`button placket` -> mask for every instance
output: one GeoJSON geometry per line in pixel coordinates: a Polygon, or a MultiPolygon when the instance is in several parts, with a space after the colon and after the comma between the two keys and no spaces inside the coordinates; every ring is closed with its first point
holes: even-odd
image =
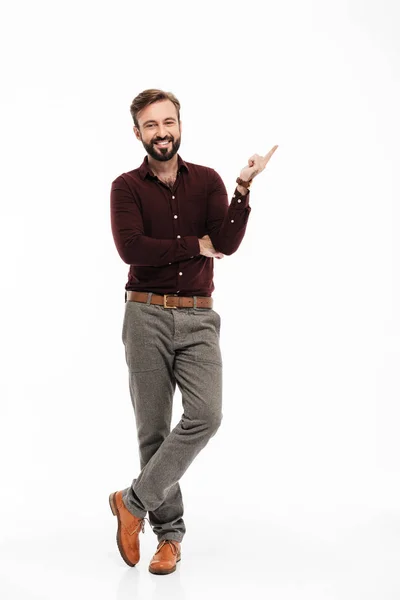
{"type": "MultiPolygon", "coordinates": [[[[175,222],[179,218],[178,216],[177,207],[177,203],[172,201],[171,206],[173,214],[173,218],[175,222]]],[[[181,239],[181,235],[177,233],[176,237],[177,239],[181,239]]],[[[172,200],[175,200],[176,198],[177,197],[173,194],[171,197],[172,200]]]]}

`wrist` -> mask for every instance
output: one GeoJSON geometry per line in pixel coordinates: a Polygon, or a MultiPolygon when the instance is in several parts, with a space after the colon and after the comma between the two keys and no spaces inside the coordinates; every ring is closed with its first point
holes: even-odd
{"type": "Polygon", "coordinates": [[[247,194],[248,190],[248,189],[238,184],[236,188],[236,189],[240,194],[245,195],[247,194]]]}
{"type": "Polygon", "coordinates": [[[246,195],[249,190],[252,183],[252,179],[242,178],[241,175],[236,179],[238,193],[239,191],[242,195],[246,195]]]}

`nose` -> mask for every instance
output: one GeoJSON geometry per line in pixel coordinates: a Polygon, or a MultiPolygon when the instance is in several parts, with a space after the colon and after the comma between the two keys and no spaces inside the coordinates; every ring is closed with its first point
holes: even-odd
{"type": "Polygon", "coordinates": [[[169,137],[168,136],[167,133],[167,128],[166,130],[165,126],[161,125],[162,126],[159,126],[156,139],[160,140],[164,140],[169,137]]]}

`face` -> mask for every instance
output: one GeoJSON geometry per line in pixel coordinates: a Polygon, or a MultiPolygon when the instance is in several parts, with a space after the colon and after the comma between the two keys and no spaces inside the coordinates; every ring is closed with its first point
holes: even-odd
{"type": "Polygon", "coordinates": [[[134,126],[134,131],[137,139],[141,140],[146,152],[154,159],[158,161],[163,162],[170,160],[177,152],[180,146],[181,140],[181,123],[178,119],[175,105],[169,100],[161,100],[153,103],[141,110],[138,114],[139,129],[134,126]],[[167,145],[162,146],[156,142],[168,141],[167,145]]]}

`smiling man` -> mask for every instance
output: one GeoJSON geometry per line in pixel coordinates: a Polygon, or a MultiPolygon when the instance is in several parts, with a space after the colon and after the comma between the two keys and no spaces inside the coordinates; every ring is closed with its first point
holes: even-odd
{"type": "Polygon", "coordinates": [[[181,543],[186,531],[183,515],[184,509],[179,480],[194,459],[218,430],[222,419],[222,360],[219,340],[222,317],[213,309],[213,259],[233,254],[242,243],[251,209],[249,205],[249,189],[252,179],[264,169],[276,146],[265,156],[253,155],[236,180],[237,186],[230,202],[223,180],[214,169],[183,160],[178,151],[181,141],[180,103],[172,93],[156,89],[146,89],[133,100],[130,109],[134,124],[133,131],[147,153],[139,167],[120,175],[112,182],[110,202],[112,236],[121,259],[130,266],[125,291],[125,310],[122,328],[122,336],[129,375],[129,390],[135,416],[141,470],[129,487],[110,494],[109,501],[113,513],[118,519],[117,542],[121,557],[132,567],[140,560],[139,533],[143,532],[146,517],[158,539],[156,551],[149,564],[149,571],[155,574],[167,574],[173,572],[181,558],[181,543]],[[178,424],[171,430],[172,407],[176,384],[182,395],[183,414],[178,424]]]}
{"type": "Polygon", "coordinates": [[[161,179],[169,179],[172,187],[178,164],[178,157],[177,153],[181,142],[181,124],[178,120],[178,115],[175,107],[172,101],[167,100],[162,102],[153,103],[146,112],[146,116],[151,118],[146,118],[140,128],[135,126],[134,131],[137,139],[142,141],[143,146],[148,154],[148,163],[153,173],[159,173],[161,179]],[[161,123],[163,137],[160,137],[160,133],[154,133],[160,125],[161,123]]]}

